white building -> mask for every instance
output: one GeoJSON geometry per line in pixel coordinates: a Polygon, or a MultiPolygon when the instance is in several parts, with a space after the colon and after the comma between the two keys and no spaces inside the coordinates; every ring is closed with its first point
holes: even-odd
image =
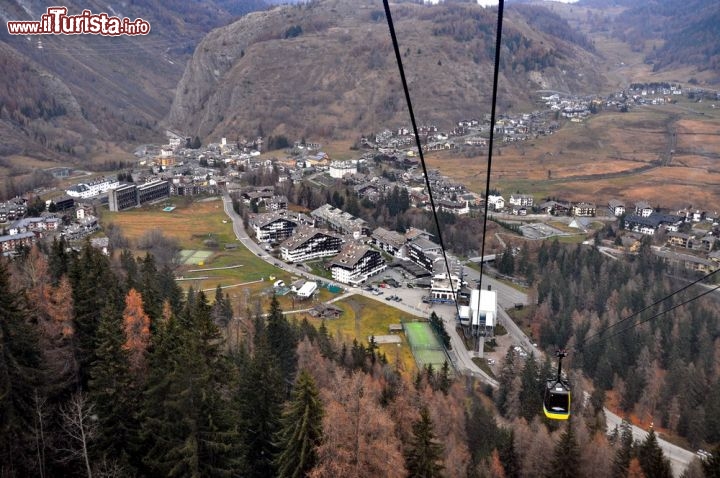
{"type": "Polygon", "coordinates": [[[317,282],[307,281],[295,294],[300,298],[306,299],[311,297],[314,293],[317,290],[318,286],[317,282]]]}
{"type": "Polygon", "coordinates": [[[448,302],[455,302],[458,293],[461,287],[461,280],[456,274],[450,274],[449,279],[448,278],[448,273],[444,272],[443,273],[434,275],[431,280],[431,298],[433,301],[448,302]]]}
{"type": "Polygon", "coordinates": [[[489,195],[487,198],[489,206],[493,207],[495,211],[498,211],[504,209],[505,205],[505,201],[503,197],[501,196],[489,195]]]}
{"type": "Polygon", "coordinates": [[[529,195],[521,194],[513,194],[510,196],[509,203],[512,205],[524,207],[532,207],[534,204],[534,200],[533,196],[529,195]]]}
{"type": "Polygon", "coordinates": [[[283,242],[280,246],[280,250],[282,259],[287,262],[301,262],[326,257],[334,256],[340,252],[344,241],[339,235],[326,230],[322,231],[307,227],[300,227],[295,232],[295,234],[283,242]]]}
{"type": "Polygon", "coordinates": [[[107,177],[102,177],[88,183],[79,183],[66,190],[67,195],[72,197],[85,199],[94,197],[107,192],[111,189],[118,188],[120,184],[117,178],[107,177]]]}
{"type": "Polygon", "coordinates": [[[352,175],[357,173],[357,166],[355,162],[351,161],[334,161],[330,163],[329,169],[329,173],[332,178],[341,179],[347,174],[352,175]]]}
{"type": "Polygon", "coordinates": [[[362,283],[370,277],[386,269],[387,265],[379,252],[370,248],[369,246],[357,244],[350,244],[344,248],[342,252],[332,260],[331,267],[332,275],[333,279],[341,283],[357,285],[362,283]]]}
{"type": "Polygon", "coordinates": [[[473,289],[471,293],[469,306],[461,307],[459,319],[462,325],[471,325],[474,332],[484,332],[487,334],[492,335],[495,326],[497,321],[497,304],[496,291],[473,289]]]}

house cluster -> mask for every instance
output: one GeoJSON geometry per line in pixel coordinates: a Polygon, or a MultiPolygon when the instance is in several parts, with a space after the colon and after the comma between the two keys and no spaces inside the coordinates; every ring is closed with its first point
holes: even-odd
{"type": "MultiPolygon", "coordinates": [[[[485,115],[484,120],[472,119],[459,120],[452,130],[443,131],[434,125],[418,127],[418,132],[421,142],[423,152],[449,150],[459,148],[487,147],[487,138],[491,128],[490,115],[485,115]]],[[[501,115],[497,118],[494,133],[500,136],[503,142],[511,142],[527,140],[551,134],[557,129],[558,125],[547,112],[535,111],[528,113],[501,115]]],[[[367,148],[374,149],[383,154],[408,156],[413,157],[417,154],[416,142],[412,130],[407,127],[401,127],[394,131],[386,129],[376,134],[374,138],[361,137],[360,146],[367,148]]],[[[571,104],[567,104],[568,117],[573,117],[570,113],[571,104]]],[[[580,112],[580,107],[572,103],[572,108],[577,107],[580,112]]]]}
{"type": "MultiPolygon", "coordinates": [[[[296,263],[331,258],[326,264],[334,280],[347,284],[358,285],[390,266],[400,267],[416,278],[428,278],[426,286],[431,289],[431,299],[439,301],[454,301],[453,291],[459,291],[462,284],[462,267],[457,259],[451,259],[449,272],[444,260],[441,247],[430,240],[430,234],[411,228],[405,235],[380,227],[371,232],[366,221],[325,203],[307,215],[283,209],[250,215],[248,225],[253,231],[258,241],[265,244],[267,250],[276,245],[283,262],[296,263]],[[386,260],[387,255],[394,259],[390,265],[386,260]]],[[[252,191],[247,191],[241,196],[246,202],[253,196],[252,191]]],[[[270,187],[266,189],[267,198],[271,195],[270,187]]]]}
{"type": "Polygon", "coordinates": [[[608,202],[608,209],[614,215],[621,218],[621,228],[639,235],[652,236],[664,233],[664,246],[654,249],[654,253],[668,263],[688,269],[707,273],[720,267],[720,229],[717,224],[720,219],[717,213],[712,214],[698,209],[687,208],[672,212],[661,212],[646,202],[640,201],[629,207],[622,201],[614,199],[608,202]]]}
{"type": "MultiPolygon", "coordinates": [[[[98,218],[93,215],[93,207],[87,203],[76,203],[72,197],[62,196],[53,200],[46,201],[46,208],[53,212],[45,211],[36,216],[27,216],[27,208],[23,202],[22,207],[18,207],[13,217],[3,216],[0,221],[0,252],[4,255],[11,256],[17,253],[19,247],[29,247],[43,239],[50,239],[61,235],[70,240],[81,239],[93,233],[99,229],[98,218]],[[62,209],[56,205],[61,203],[62,209]]],[[[16,199],[13,203],[20,206],[22,200],[16,199]]]]}
{"type": "Polygon", "coordinates": [[[27,209],[25,200],[21,198],[15,198],[15,199],[5,202],[0,203],[0,223],[4,223],[24,217],[27,209]]]}
{"type": "Polygon", "coordinates": [[[602,101],[596,98],[588,98],[573,96],[567,96],[556,93],[551,95],[540,97],[551,112],[558,112],[560,116],[570,119],[572,121],[579,122],[591,115],[594,108],[602,104],[602,101]]]}
{"type": "Polygon", "coordinates": [[[369,232],[364,221],[329,205],[325,205],[311,212],[310,216],[285,210],[251,215],[248,222],[258,241],[266,243],[267,250],[274,244],[279,245],[280,257],[288,263],[304,262],[329,257],[333,257],[328,266],[334,280],[347,284],[357,285],[385,269],[387,265],[380,252],[368,246],[363,240],[369,232]]]}
{"type": "Polygon", "coordinates": [[[672,84],[664,82],[653,82],[651,83],[632,83],[626,92],[629,97],[635,104],[650,105],[659,105],[669,103],[675,100],[673,97],[681,96],[683,92],[681,84],[672,84]]]}

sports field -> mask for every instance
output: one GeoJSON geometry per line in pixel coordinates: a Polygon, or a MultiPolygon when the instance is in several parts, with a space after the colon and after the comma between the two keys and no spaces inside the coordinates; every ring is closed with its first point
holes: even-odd
{"type": "Polygon", "coordinates": [[[213,251],[194,250],[190,250],[184,249],[180,251],[180,260],[182,264],[189,265],[202,265],[213,255],[213,251]]]}
{"type": "Polygon", "coordinates": [[[403,325],[411,350],[415,358],[418,368],[422,369],[428,365],[432,365],[435,370],[439,369],[448,359],[444,349],[432,330],[429,324],[425,322],[406,322],[403,325]]]}

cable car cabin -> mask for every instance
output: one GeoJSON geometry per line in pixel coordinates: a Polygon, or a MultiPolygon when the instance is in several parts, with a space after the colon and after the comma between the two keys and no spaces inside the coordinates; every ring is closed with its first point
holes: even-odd
{"type": "Polygon", "coordinates": [[[570,418],[570,410],[571,396],[569,384],[562,380],[548,380],[546,386],[543,404],[543,410],[546,417],[550,419],[559,420],[565,420],[570,418]]]}

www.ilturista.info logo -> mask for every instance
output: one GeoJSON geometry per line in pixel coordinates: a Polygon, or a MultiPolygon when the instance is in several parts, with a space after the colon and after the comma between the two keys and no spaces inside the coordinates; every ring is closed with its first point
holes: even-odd
{"type": "Polygon", "coordinates": [[[8,34],[18,35],[65,34],[69,35],[80,34],[93,34],[107,36],[132,35],[147,35],[150,31],[150,23],[140,18],[133,21],[127,18],[110,17],[107,13],[94,14],[89,10],[84,10],[78,15],[67,15],[67,7],[56,6],[47,8],[47,13],[42,15],[40,21],[7,21],[8,34]]]}

